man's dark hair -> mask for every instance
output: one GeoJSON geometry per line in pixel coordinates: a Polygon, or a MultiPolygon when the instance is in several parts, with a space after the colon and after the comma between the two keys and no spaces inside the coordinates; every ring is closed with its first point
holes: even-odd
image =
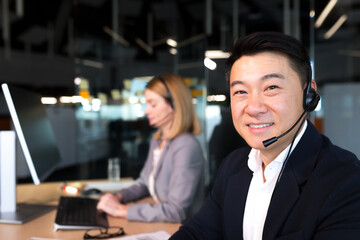
{"type": "Polygon", "coordinates": [[[306,49],[299,41],[292,37],[278,32],[257,32],[246,36],[236,42],[233,48],[229,57],[226,62],[226,79],[229,83],[230,77],[230,72],[234,62],[243,56],[252,56],[259,53],[266,52],[271,52],[283,54],[285,56],[289,59],[290,65],[293,69],[299,76],[304,87],[305,87],[312,75],[312,72],[309,57],[306,49]]]}

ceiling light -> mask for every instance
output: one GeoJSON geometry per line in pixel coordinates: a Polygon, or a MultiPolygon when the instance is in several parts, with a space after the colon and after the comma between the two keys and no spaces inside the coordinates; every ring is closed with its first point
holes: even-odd
{"type": "Polygon", "coordinates": [[[177,53],[177,49],[176,48],[172,48],[168,51],[173,55],[176,55],[177,53]]]}
{"type": "Polygon", "coordinates": [[[74,84],[76,85],[80,85],[81,81],[81,78],[77,77],[74,79],[74,84]]]}
{"type": "Polygon", "coordinates": [[[183,47],[187,45],[191,44],[204,39],[206,36],[206,34],[198,34],[200,35],[196,35],[182,41],[177,44],[177,46],[178,48],[183,47]]]}
{"type": "Polygon", "coordinates": [[[130,43],[126,40],[120,35],[107,26],[105,26],[104,25],[103,30],[114,39],[119,42],[124,46],[126,47],[130,47],[130,43]]]}
{"type": "Polygon", "coordinates": [[[175,39],[168,38],[166,41],[166,43],[170,46],[175,48],[176,46],[177,48],[177,41],[173,40],[175,39]]]}
{"type": "Polygon", "coordinates": [[[71,103],[72,101],[72,97],[68,96],[61,96],[63,97],[59,97],[61,98],[59,99],[61,103],[71,103]]]}
{"type": "Polygon", "coordinates": [[[309,13],[310,18],[314,18],[315,16],[315,10],[311,10],[309,13]]]}
{"type": "Polygon", "coordinates": [[[60,102],[63,103],[81,103],[83,100],[84,99],[80,96],[61,96],[59,99],[60,102]]]}
{"type": "Polygon", "coordinates": [[[82,64],[85,66],[91,67],[99,69],[102,69],[104,66],[104,64],[100,62],[91,60],[84,59],[83,61],[82,59],[82,64]]]}
{"type": "Polygon", "coordinates": [[[342,25],[347,19],[347,15],[345,14],[343,14],[329,30],[324,34],[324,38],[327,39],[331,38],[335,33],[342,25]]]}
{"type": "Polygon", "coordinates": [[[209,58],[205,58],[204,61],[204,63],[205,67],[206,67],[211,70],[215,70],[217,66],[217,65],[214,61],[209,58]]]}
{"type": "MultiPolygon", "coordinates": [[[[83,102],[83,97],[79,96],[72,96],[71,98],[71,102],[74,103],[79,103],[83,102]]],[[[89,101],[86,99],[85,99],[85,100],[89,101]]]]}
{"type": "Polygon", "coordinates": [[[224,59],[229,57],[230,55],[230,53],[229,52],[225,52],[220,50],[208,50],[206,51],[205,52],[205,57],[212,59],[224,59]]]}
{"type": "Polygon", "coordinates": [[[317,28],[321,27],[321,26],[328,15],[336,4],[337,2],[337,0],[330,0],[327,5],[322,12],[318,18],[315,23],[315,27],[317,28]]]}
{"type": "Polygon", "coordinates": [[[42,104],[55,104],[57,103],[57,99],[54,97],[42,97],[41,100],[42,104]]]}
{"type": "Polygon", "coordinates": [[[222,102],[226,100],[226,96],[224,95],[211,95],[207,96],[207,101],[210,102],[222,102]]]}
{"type": "Polygon", "coordinates": [[[141,39],[140,38],[136,38],[135,41],[138,45],[142,48],[150,55],[153,53],[153,49],[141,39]]]}

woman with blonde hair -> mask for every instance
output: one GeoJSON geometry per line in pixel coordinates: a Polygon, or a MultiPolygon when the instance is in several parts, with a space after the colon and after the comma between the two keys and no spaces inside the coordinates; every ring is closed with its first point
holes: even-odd
{"type": "Polygon", "coordinates": [[[153,78],[147,85],[145,91],[146,106],[145,111],[150,125],[157,129],[152,138],[147,159],[139,177],[133,185],[114,194],[106,194],[102,196],[98,204],[98,209],[116,217],[121,217],[133,221],[158,222],[181,222],[197,211],[201,204],[204,196],[204,158],[200,145],[194,136],[201,132],[201,128],[193,106],[190,92],[184,81],[179,75],[168,73],[153,78]],[[142,199],[151,196],[156,203],[147,203],[124,205],[126,203],[142,199]]]}

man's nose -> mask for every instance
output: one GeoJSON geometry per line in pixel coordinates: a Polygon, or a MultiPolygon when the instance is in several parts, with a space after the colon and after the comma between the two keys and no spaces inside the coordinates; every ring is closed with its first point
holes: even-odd
{"type": "Polygon", "coordinates": [[[264,113],[267,111],[267,108],[265,104],[264,99],[260,94],[250,94],[248,98],[247,103],[245,110],[246,113],[250,115],[255,116],[259,114],[264,113]]]}

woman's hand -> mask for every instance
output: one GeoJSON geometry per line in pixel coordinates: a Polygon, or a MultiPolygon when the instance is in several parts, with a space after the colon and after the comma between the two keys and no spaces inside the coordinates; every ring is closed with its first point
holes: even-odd
{"type": "Polygon", "coordinates": [[[126,218],[128,211],[129,207],[120,203],[120,201],[122,198],[121,194],[117,194],[115,195],[108,193],[107,193],[101,197],[99,202],[97,206],[97,209],[106,213],[112,216],[117,217],[126,218]]]}

